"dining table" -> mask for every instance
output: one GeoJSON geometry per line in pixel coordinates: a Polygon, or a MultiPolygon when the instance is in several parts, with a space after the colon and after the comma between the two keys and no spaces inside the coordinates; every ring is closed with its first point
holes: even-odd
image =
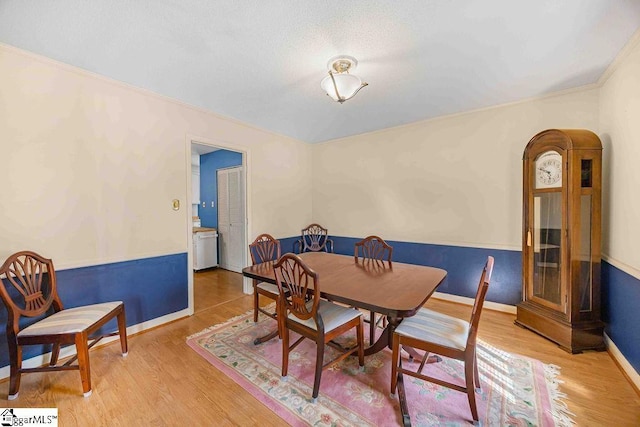
{"type": "MultiPolygon", "coordinates": [[[[391,347],[394,330],[403,318],[413,316],[427,301],[444,280],[447,274],[445,270],[434,267],[394,262],[389,262],[324,252],[306,252],[298,255],[308,267],[319,274],[320,296],[332,301],[375,312],[386,316],[387,324],[375,342],[364,350],[366,356],[391,347]]],[[[273,266],[275,260],[246,267],[242,271],[244,276],[260,281],[276,284],[273,266]]],[[[260,339],[255,342],[264,342],[260,339]]]]}

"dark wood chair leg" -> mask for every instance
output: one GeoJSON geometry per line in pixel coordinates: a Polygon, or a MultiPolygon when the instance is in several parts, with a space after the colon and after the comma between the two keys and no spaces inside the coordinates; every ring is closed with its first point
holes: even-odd
{"type": "Polygon", "coordinates": [[[10,383],[8,396],[8,400],[14,400],[18,396],[21,379],[22,357],[22,351],[21,347],[15,344],[11,343],[9,344],[10,366],[10,383]]]}
{"type": "Polygon", "coordinates": [[[61,347],[59,343],[55,343],[52,347],[50,363],[48,364],[51,366],[55,366],[57,363],[59,356],[60,351],[60,347],[61,347]]]}
{"type": "Polygon", "coordinates": [[[259,298],[259,294],[258,294],[254,283],[254,307],[253,320],[255,324],[258,320],[258,316],[259,298]]]}
{"type": "Polygon", "coordinates": [[[358,350],[359,366],[362,367],[364,366],[364,328],[363,323],[361,320],[360,323],[356,326],[357,338],[358,350]]]}
{"type": "Polygon", "coordinates": [[[474,365],[474,357],[472,353],[469,358],[468,356],[465,361],[465,373],[466,389],[467,393],[472,416],[474,421],[478,421],[479,419],[476,403],[475,397],[474,378],[475,374],[474,373],[475,370],[474,365]]]}
{"type": "Polygon", "coordinates": [[[324,339],[316,343],[317,345],[316,366],[315,373],[314,384],[312,396],[315,401],[319,393],[319,389],[322,371],[323,364],[324,348],[324,339]]]}
{"type": "Polygon", "coordinates": [[[480,383],[478,366],[477,359],[476,351],[474,350],[473,360],[474,368],[474,374],[475,386],[477,390],[481,390],[481,385],[480,383]]]}
{"type": "Polygon", "coordinates": [[[410,427],[411,425],[410,417],[409,412],[404,386],[402,370],[402,363],[400,359],[399,364],[399,368],[397,374],[397,382],[398,396],[399,400],[403,424],[404,427],[410,427]]]}
{"type": "Polygon", "coordinates": [[[282,356],[282,377],[286,377],[288,372],[289,347],[289,332],[288,328],[282,331],[282,349],[283,347],[282,356]]]}
{"type": "Polygon", "coordinates": [[[92,392],[91,387],[90,368],[88,344],[88,337],[86,332],[75,334],[75,342],[77,354],[77,358],[82,384],[84,397],[89,397],[92,392]]]}
{"type": "Polygon", "coordinates": [[[128,341],[126,327],[126,317],[124,307],[123,307],[121,312],[117,316],[118,327],[121,347],[122,353],[125,357],[128,353],[128,341]]]}
{"type": "MultiPolygon", "coordinates": [[[[274,318],[276,320],[277,324],[277,335],[279,339],[282,339],[282,335],[280,319],[276,311],[276,314],[274,318]]],[[[276,303],[277,305],[277,302],[276,303]]]]}

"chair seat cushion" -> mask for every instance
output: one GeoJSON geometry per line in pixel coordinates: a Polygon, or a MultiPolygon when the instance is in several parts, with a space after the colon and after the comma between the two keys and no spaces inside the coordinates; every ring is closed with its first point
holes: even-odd
{"type": "Polygon", "coordinates": [[[121,304],[121,301],[114,301],[105,303],[90,305],[62,310],[31,325],[20,331],[17,336],[22,337],[43,335],[75,333],[80,332],[98,321],[121,304]]]}
{"type": "Polygon", "coordinates": [[[277,285],[266,282],[261,282],[256,285],[256,287],[263,291],[265,291],[271,294],[273,294],[275,300],[277,298],[279,294],[279,290],[277,285]]]}
{"type": "Polygon", "coordinates": [[[434,311],[425,308],[421,308],[416,315],[403,319],[399,326],[395,329],[395,333],[405,337],[414,338],[422,341],[429,342],[446,347],[454,348],[460,350],[465,350],[470,326],[468,322],[463,320],[434,311]]]}
{"type": "MultiPolygon", "coordinates": [[[[318,315],[322,318],[324,325],[324,331],[328,332],[362,315],[360,311],[354,308],[343,306],[321,299],[318,306],[318,315]]],[[[313,318],[311,318],[304,320],[297,318],[293,313],[289,313],[288,318],[311,329],[316,330],[316,324],[313,318]]],[[[307,304],[307,309],[311,312],[313,301],[309,301],[307,304]]]]}

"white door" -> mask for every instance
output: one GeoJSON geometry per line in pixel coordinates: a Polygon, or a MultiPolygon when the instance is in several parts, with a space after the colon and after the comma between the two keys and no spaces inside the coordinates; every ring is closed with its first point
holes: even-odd
{"type": "Polygon", "coordinates": [[[243,170],[241,166],[217,171],[218,201],[218,221],[220,264],[221,268],[237,272],[241,272],[243,267],[245,211],[244,208],[244,193],[243,170]]]}

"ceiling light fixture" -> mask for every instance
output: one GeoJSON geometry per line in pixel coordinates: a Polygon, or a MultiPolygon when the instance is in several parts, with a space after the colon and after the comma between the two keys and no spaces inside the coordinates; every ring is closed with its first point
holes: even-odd
{"type": "Polygon", "coordinates": [[[329,70],[328,75],[322,80],[321,85],[322,89],[333,99],[341,104],[355,96],[362,88],[369,84],[365,82],[362,82],[360,78],[348,72],[357,68],[357,61],[354,57],[342,55],[331,58],[327,65],[329,70]]]}

